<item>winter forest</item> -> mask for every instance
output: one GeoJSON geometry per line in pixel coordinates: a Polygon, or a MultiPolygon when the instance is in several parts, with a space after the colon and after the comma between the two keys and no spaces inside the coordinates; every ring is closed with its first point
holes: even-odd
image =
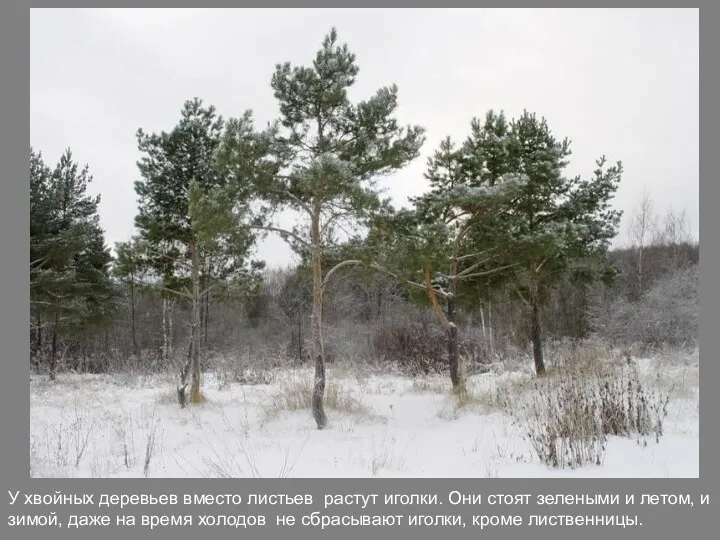
{"type": "Polygon", "coordinates": [[[109,246],[97,211],[101,196],[91,195],[93,164],[76,161],[71,147],[54,163],[37,146],[30,150],[30,470],[33,477],[369,477],[698,476],[699,246],[683,210],[659,209],[649,188],[628,213],[617,210],[613,199],[624,178],[623,156],[605,156],[599,147],[596,162],[579,164],[587,174],[568,175],[573,145],[537,110],[511,117],[499,109],[468,119],[464,138],[445,138],[428,157],[423,176],[430,188],[403,207],[385,196],[381,183],[427,152],[425,127],[400,124],[396,114],[404,89],[389,84],[364,101],[352,101],[348,93],[363,72],[351,47],[332,28],[305,65],[278,63],[268,83],[281,115],[263,126],[251,111],[220,111],[200,96],[178,103],[176,123],[159,132],[137,126],[137,176],[127,181],[137,198],[134,235],[109,246]],[[270,234],[282,238],[300,262],[275,269],[256,256],[257,244],[270,234]]]}

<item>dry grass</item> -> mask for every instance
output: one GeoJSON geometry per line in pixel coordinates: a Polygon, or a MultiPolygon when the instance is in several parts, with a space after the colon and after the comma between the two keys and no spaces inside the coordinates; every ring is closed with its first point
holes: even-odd
{"type": "Polygon", "coordinates": [[[441,381],[434,379],[423,377],[415,377],[412,381],[409,391],[413,393],[422,394],[447,394],[449,391],[449,381],[441,381]]]}
{"type": "Polygon", "coordinates": [[[481,414],[496,410],[505,410],[510,400],[506,389],[499,387],[494,390],[486,389],[467,389],[463,392],[453,392],[451,389],[444,392],[449,394],[446,405],[439,410],[437,416],[442,419],[447,420],[456,420],[461,414],[472,413],[481,414]]]}
{"type": "MultiPolygon", "coordinates": [[[[261,423],[266,423],[278,417],[284,411],[310,411],[314,380],[311,374],[294,375],[280,382],[278,389],[270,394],[261,423]]],[[[372,410],[359,399],[352,395],[346,387],[336,380],[330,380],[326,382],[324,405],[326,409],[366,419],[373,418],[377,416],[372,410]]]]}
{"type": "MultiPolygon", "coordinates": [[[[156,400],[157,404],[162,405],[174,405],[179,407],[178,402],[177,390],[173,389],[169,389],[161,393],[156,400]]],[[[196,406],[211,403],[211,401],[205,393],[201,390],[197,397],[198,401],[192,401],[188,400],[188,404],[194,405],[196,406]]]]}

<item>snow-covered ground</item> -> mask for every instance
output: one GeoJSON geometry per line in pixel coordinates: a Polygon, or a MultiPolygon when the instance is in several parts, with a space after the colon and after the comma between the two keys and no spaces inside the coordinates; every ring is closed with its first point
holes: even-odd
{"type": "Polygon", "coordinates": [[[521,382],[531,377],[523,371],[492,372],[469,378],[472,399],[462,407],[450,392],[448,377],[407,378],[396,375],[363,373],[336,366],[328,368],[328,428],[318,431],[308,408],[293,409],[293,398],[304,399],[314,374],[309,370],[276,371],[272,383],[259,385],[230,384],[207,372],[202,386],[208,402],[179,409],[172,380],[164,377],[142,378],[61,374],[52,384],[44,377],[31,377],[30,441],[32,477],[217,477],[560,477],[697,477],[699,473],[698,352],[689,355],[639,360],[640,371],[669,394],[671,399],[659,444],[652,438],[646,446],[635,439],[610,437],[602,465],[573,469],[554,469],[542,464],[512,417],[493,404],[499,387],[511,401],[532,390],[530,385],[521,382]]]}

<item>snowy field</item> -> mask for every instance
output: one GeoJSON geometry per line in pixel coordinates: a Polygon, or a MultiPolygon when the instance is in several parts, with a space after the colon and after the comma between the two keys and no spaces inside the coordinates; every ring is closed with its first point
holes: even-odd
{"type": "Polygon", "coordinates": [[[661,437],[609,436],[600,465],[591,464],[575,468],[554,468],[542,463],[528,438],[519,403],[532,403],[534,389],[529,372],[498,369],[468,378],[469,396],[462,401],[452,394],[447,376],[412,378],[329,365],[326,405],[330,423],[326,429],[318,432],[308,408],[312,370],[277,370],[266,384],[239,384],[220,373],[206,372],[202,388],[207,402],[180,410],[171,377],[102,376],[62,374],[52,383],[45,377],[31,375],[30,444],[30,472],[33,477],[562,477],[697,477],[699,473],[698,351],[637,360],[637,369],[645,384],[670,397],[661,437]]]}

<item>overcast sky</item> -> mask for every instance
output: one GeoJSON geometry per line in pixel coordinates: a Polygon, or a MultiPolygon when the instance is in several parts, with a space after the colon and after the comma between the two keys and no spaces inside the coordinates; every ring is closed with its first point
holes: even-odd
{"type": "MultiPolygon", "coordinates": [[[[399,119],[404,123],[420,124],[428,130],[422,157],[384,183],[398,205],[425,190],[425,160],[444,136],[465,139],[472,118],[495,108],[513,117],[527,109],[546,117],[555,135],[572,139],[573,157],[568,173],[590,176],[600,155],[624,162],[625,174],[614,204],[628,214],[636,206],[645,188],[651,195],[657,212],[685,209],[694,236],[698,236],[699,160],[699,17],[697,9],[672,10],[419,10],[240,9],[232,10],[33,9],[31,13],[30,51],[31,143],[52,167],[66,147],[71,147],[76,160],[88,165],[95,179],[90,190],[102,195],[100,211],[109,246],[132,235],[136,204],[133,182],[138,178],[135,130],[158,131],[173,128],[185,100],[198,96],[227,118],[252,108],[260,126],[277,117],[277,107],[269,84],[276,63],[309,64],[332,25],[356,54],[360,71],[352,98],[365,99],[383,85],[399,85],[399,119]]],[[[272,266],[284,266],[294,259],[280,239],[271,237],[259,246],[258,255],[272,266]]]]}

